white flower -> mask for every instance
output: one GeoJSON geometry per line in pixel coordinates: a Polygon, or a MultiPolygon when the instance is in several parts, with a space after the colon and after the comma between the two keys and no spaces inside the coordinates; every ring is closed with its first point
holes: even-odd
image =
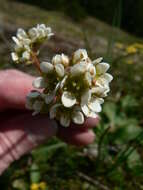
{"type": "Polygon", "coordinates": [[[59,77],[63,77],[65,72],[64,70],[64,66],[61,64],[56,64],[54,67],[56,72],[59,77]]]}
{"type": "Polygon", "coordinates": [[[73,62],[74,64],[79,62],[84,61],[88,59],[88,55],[86,50],[84,49],[80,49],[76,51],[75,51],[73,55],[73,62]]]}
{"type": "Polygon", "coordinates": [[[51,63],[47,62],[43,62],[40,64],[40,68],[43,73],[51,73],[54,69],[54,67],[51,63]]]}
{"type": "Polygon", "coordinates": [[[84,76],[84,78],[88,86],[91,86],[92,84],[92,77],[90,73],[88,72],[86,72],[84,76]]]}
{"type": "Polygon", "coordinates": [[[54,119],[56,116],[58,109],[58,108],[62,106],[63,105],[58,103],[56,104],[55,104],[51,107],[49,111],[50,119],[54,119]]]}
{"type": "Polygon", "coordinates": [[[95,65],[99,64],[103,59],[104,58],[100,57],[95,60],[91,62],[93,63],[91,64],[95,65]]]}
{"type": "Polygon", "coordinates": [[[48,73],[46,74],[53,72],[55,68],[55,71],[59,77],[63,77],[65,73],[64,66],[63,65],[58,63],[58,64],[53,65],[53,64],[47,62],[43,62],[40,64],[40,68],[43,73],[48,73]]]}
{"type": "Polygon", "coordinates": [[[38,114],[39,112],[40,114],[40,110],[41,111],[44,104],[45,103],[41,100],[36,100],[33,105],[33,109],[34,111],[32,115],[33,115],[33,116],[38,114]]]}
{"type": "Polygon", "coordinates": [[[33,82],[32,84],[34,88],[41,89],[47,87],[47,83],[43,77],[37,77],[33,82]]]}
{"type": "Polygon", "coordinates": [[[22,57],[23,61],[27,61],[30,60],[31,55],[30,54],[28,51],[24,51],[22,55],[22,57]]]}
{"type": "Polygon", "coordinates": [[[81,99],[82,104],[88,104],[88,103],[91,99],[91,94],[92,96],[91,91],[90,89],[87,89],[83,94],[81,98],[81,99]]]}
{"type": "Polygon", "coordinates": [[[65,66],[63,67],[67,67],[69,64],[69,60],[68,56],[64,55],[66,54],[60,54],[62,55],[58,54],[54,56],[52,60],[52,63],[56,65],[57,64],[61,64],[65,66]]]}
{"type": "Polygon", "coordinates": [[[76,124],[80,124],[80,125],[84,123],[84,117],[81,111],[74,111],[72,115],[72,121],[76,124]]]}
{"type": "Polygon", "coordinates": [[[38,39],[39,35],[37,28],[34,27],[30,29],[28,33],[32,41],[33,42],[34,42],[38,39]]]}
{"type": "Polygon", "coordinates": [[[109,84],[113,79],[112,75],[111,75],[107,73],[105,73],[105,74],[100,76],[96,81],[96,85],[99,86],[106,88],[108,88],[109,84]]]}
{"type": "Polygon", "coordinates": [[[97,113],[101,112],[102,108],[101,109],[101,104],[105,101],[101,98],[91,98],[91,100],[86,104],[83,102],[81,102],[81,108],[83,112],[85,115],[85,116],[90,117],[96,118],[97,117],[97,113]]]}
{"type": "Polygon", "coordinates": [[[69,127],[70,123],[70,118],[67,114],[63,113],[64,114],[61,114],[60,120],[60,124],[65,127],[69,127]]]}
{"type": "Polygon", "coordinates": [[[86,72],[87,70],[87,66],[86,62],[81,62],[72,66],[70,72],[72,77],[80,75],[86,72]]]}
{"type": "Polygon", "coordinates": [[[102,62],[96,65],[97,74],[98,72],[99,76],[101,74],[107,73],[105,72],[109,69],[110,65],[106,63],[102,62]]]}
{"type": "Polygon", "coordinates": [[[14,62],[18,62],[19,58],[17,54],[14,52],[12,52],[11,55],[12,59],[14,62]]]}
{"type": "Polygon", "coordinates": [[[45,103],[48,104],[49,104],[53,101],[55,97],[55,93],[53,91],[52,93],[45,95],[44,100],[45,98],[45,103]]]}
{"type": "Polygon", "coordinates": [[[40,40],[42,40],[46,38],[50,38],[53,34],[51,28],[50,27],[46,27],[46,25],[44,24],[38,24],[37,26],[30,29],[29,29],[28,33],[32,41],[32,42],[36,42],[40,40]]]}
{"type": "Polygon", "coordinates": [[[76,104],[76,98],[69,92],[65,91],[62,95],[61,99],[62,103],[65,107],[69,108],[76,104]]]}
{"type": "Polygon", "coordinates": [[[35,44],[41,45],[42,42],[44,42],[44,40],[49,39],[53,34],[50,27],[45,26],[47,25],[41,24],[36,25],[38,26],[32,28],[27,32],[21,28],[17,30],[17,35],[12,37],[12,38],[15,43],[15,52],[11,53],[13,61],[17,62],[21,62],[25,61],[27,63],[31,63],[31,59],[30,61],[31,55],[30,57],[31,53],[35,50],[35,44]]]}
{"type": "Polygon", "coordinates": [[[94,94],[98,96],[99,97],[106,97],[108,92],[110,91],[110,90],[109,86],[95,86],[97,87],[93,87],[91,90],[92,94],[94,94]]]}
{"type": "Polygon", "coordinates": [[[42,37],[44,38],[45,37],[49,38],[55,34],[52,33],[52,29],[49,27],[48,27],[44,24],[38,24],[37,27],[37,29],[39,33],[39,37],[43,38],[42,37]]]}
{"type": "Polygon", "coordinates": [[[41,96],[41,93],[37,91],[33,91],[29,93],[26,97],[26,103],[25,107],[28,109],[32,110],[33,109],[33,105],[35,101],[35,100],[41,96]]]}
{"type": "Polygon", "coordinates": [[[21,28],[20,27],[17,31],[17,38],[21,40],[26,39],[28,39],[28,35],[26,34],[25,30],[24,30],[21,28]]]}
{"type": "Polygon", "coordinates": [[[87,71],[93,76],[97,75],[96,74],[96,69],[94,65],[90,63],[88,63],[87,66],[87,71]]]}

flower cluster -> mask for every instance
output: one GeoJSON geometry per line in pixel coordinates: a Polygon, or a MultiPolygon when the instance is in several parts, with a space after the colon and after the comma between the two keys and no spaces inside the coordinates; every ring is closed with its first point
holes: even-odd
{"type": "Polygon", "coordinates": [[[46,27],[45,24],[38,24],[37,26],[30,29],[27,32],[23,29],[18,29],[16,37],[14,35],[12,38],[15,43],[15,52],[12,52],[12,57],[13,61],[18,62],[16,63],[24,62],[28,64],[32,62],[31,58],[32,56],[32,52],[35,52],[37,55],[39,47],[43,41],[50,38],[53,34],[50,27],[46,27]]]}
{"type": "MultiPolygon", "coordinates": [[[[59,121],[62,126],[67,127],[69,126],[71,122],[75,123],[80,125],[84,123],[86,117],[96,118],[98,113],[102,110],[101,104],[103,104],[105,98],[110,90],[109,85],[113,78],[107,71],[109,68],[109,64],[103,62],[103,58],[99,58],[93,61],[89,57],[85,49],[79,49],[73,53],[73,54],[70,58],[64,54],[59,54],[54,56],[51,62],[38,62],[41,76],[36,78],[33,82],[33,87],[37,89],[31,92],[27,95],[26,108],[34,110],[33,115],[40,113],[48,113],[50,118],[59,121]]],[[[37,40],[42,39],[39,36],[37,40]]],[[[32,30],[37,31],[36,28],[32,30]]],[[[28,33],[30,34],[31,29],[28,33]]]]}

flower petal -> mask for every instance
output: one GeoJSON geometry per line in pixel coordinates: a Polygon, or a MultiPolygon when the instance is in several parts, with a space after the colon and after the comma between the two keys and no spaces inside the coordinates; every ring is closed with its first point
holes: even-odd
{"type": "Polygon", "coordinates": [[[90,102],[91,96],[91,92],[88,88],[88,90],[86,90],[83,94],[81,98],[81,103],[82,105],[87,104],[88,104],[89,100],[90,102]]]}
{"type": "Polygon", "coordinates": [[[23,52],[22,57],[23,60],[30,60],[30,53],[28,51],[24,51],[26,52],[23,52]]]}
{"type": "Polygon", "coordinates": [[[54,91],[53,93],[51,93],[45,96],[45,100],[46,104],[50,104],[54,99],[55,95],[54,91]]]}
{"type": "Polygon", "coordinates": [[[69,127],[70,123],[70,117],[69,119],[68,115],[64,114],[62,114],[60,118],[60,124],[65,127],[69,127]]]}
{"type": "Polygon", "coordinates": [[[62,59],[60,54],[58,54],[54,56],[52,60],[52,63],[56,65],[57,64],[62,64],[62,59]]]}
{"type": "Polygon", "coordinates": [[[32,92],[30,92],[27,96],[26,98],[31,99],[38,98],[40,96],[40,92],[36,91],[32,92]]]}
{"type": "Polygon", "coordinates": [[[101,74],[107,73],[105,72],[109,69],[110,65],[106,63],[102,62],[96,65],[97,74],[98,72],[99,76],[101,74]]]}
{"type": "Polygon", "coordinates": [[[55,67],[56,73],[57,73],[59,77],[63,77],[64,75],[64,66],[61,64],[56,64],[55,67]]]}
{"type": "Polygon", "coordinates": [[[88,72],[86,72],[85,75],[85,80],[88,86],[91,86],[92,82],[92,77],[90,73],[88,72]]]}
{"type": "Polygon", "coordinates": [[[88,107],[94,112],[98,112],[96,113],[101,112],[102,108],[101,107],[101,101],[98,99],[93,99],[88,105],[88,107]]]}
{"type": "Polygon", "coordinates": [[[73,62],[74,64],[79,62],[80,61],[86,60],[88,57],[87,51],[84,49],[80,49],[76,51],[75,50],[73,57],[73,62]]]}
{"type": "Polygon", "coordinates": [[[70,71],[72,76],[77,76],[86,72],[87,66],[86,62],[80,62],[82,63],[76,64],[72,67],[71,66],[71,71],[70,71]]]}
{"type": "Polygon", "coordinates": [[[53,105],[50,109],[49,113],[50,117],[50,119],[54,119],[56,116],[57,111],[58,107],[59,107],[63,104],[57,104],[53,105]]]}
{"type": "Polygon", "coordinates": [[[51,63],[47,62],[43,62],[40,64],[40,68],[43,73],[49,73],[53,71],[54,67],[51,63]]]}
{"type": "Polygon", "coordinates": [[[86,116],[88,117],[90,112],[90,111],[87,105],[85,104],[80,106],[82,107],[81,108],[83,112],[85,115],[86,116]]]}
{"type": "Polygon", "coordinates": [[[94,65],[96,65],[100,63],[103,59],[104,58],[100,57],[98,58],[91,63],[94,65]]]}
{"type": "Polygon", "coordinates": [[[93,118],[97,118],[99,116],[94,112],[90,111],[88,115],[88,117],[93,118]]]}
{"type": "Polygon", "coordinates": [[[61,100],[62,100],[62,104],[66,107],[68,108],[71,107],[76,104],[76,98],[69,92],[65,91],[62,95],[61,100]]]}
{"type": "Polygon", "coordinates": [[[105,73],[103,76],[105,79],[106,80],[109,82],[111,82],[113,80],[113,76],[108,73],[105,73]]]}
{"type": "Polygon", "coordinates": [[[39,111],[40,112],[43,106],[44,102],[40,100],[36,100],[33,105],[33,109],[36,111],[39,111]]]}
{"type": "Polygon", "coordinates": [[[14,52],[12,52],[11,55],[13,61],[16,62],[19,60],[19,59],[18,55],[14,52]]]}
{"type": "Polygon", "coordinates": [[[39,77],[35,79],[32,84],[34,88],[36,88],[41,89],[46,87],[47,85],[47,84],[44,79],[43,77],[39,77]]]}
{"type": "Polygon", "coordinates": [[[24,38],[28,38],[28,37],[25,31],[21,28],[19,28],[17,32],[17,37],[21,40],[24,38]]]}
{"type": "Polygon", "coordinates": [[[14,36],[12,38],[14,42],[15,42],[18,47],[22,47],[22,45],[19,39],[14,36]]]}
{"type": "Polygon", "coordinates": [[[78,111],[76,112],[74,112],[72,116],[72,121],[76,124],[83,124],[84,122],[84,117],[82,113],[83,112],[78,111]]]}

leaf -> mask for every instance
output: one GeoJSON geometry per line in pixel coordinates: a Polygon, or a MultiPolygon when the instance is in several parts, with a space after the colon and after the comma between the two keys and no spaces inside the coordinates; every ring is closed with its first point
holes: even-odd
{"type": "Polygon", "coordinates": [[[36,183],[40,182],[41,177],[38,165],[35,163],[33,163],[30,170],[30,177],[31,183],[36,183]]]}
{"type": "Polygon", "coordinates": [[[104,103],[103,110],[103,111],[106,115],[110,121],[110,122],[115,123],[116,115],[116,113],[117,109],[115,104],[113,103],[106,103],[105,105],[104,103]]]}
{"type": "Polygon", "coordinates": [[[138,104],[137,100],[133,97],[129,95],[126,96],[126,97],[122,99],[122,107],[124,108],[128,108],[136,106],[138,106],[138,104]]]}
{"type": "Polygon", "coordinates": [[[140,156],[138,152],[136,151],[138,150],[134,150],[132,153],[132,155],[131,153],[127,160],[128,167],[132,169],[133,168],[138,165],[141,165],[142,164],[140,156]]]}

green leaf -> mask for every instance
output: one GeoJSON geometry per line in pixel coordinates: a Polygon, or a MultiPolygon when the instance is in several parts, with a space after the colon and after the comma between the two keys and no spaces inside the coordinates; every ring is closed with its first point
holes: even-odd
{"type": "Polygon", "coordinates": [[[41,176],[38,165],[35,163],[33,163],[30,170],[30,177],[31,183],[36,183],[40,182],[41,176]]]}
{"type": "Polygon", "coordinates": [[[105,113],[108,118],[109,119],[111,123],[115,123],[116,115],[117,108],[115,104],[113,103],[107,103],[105,104],[104,105],[103,109],[103,113],[105,113]]]}
{"type": "Polygon", "coordinates": [[[142,164],[140,156],[138,152],[136,151],[138,150],[134,150],[132,153],[132,155],[131,153],[127,160],[128,167],[132,169],[133,168],[138,165],[141,165],[142,164]]]}

